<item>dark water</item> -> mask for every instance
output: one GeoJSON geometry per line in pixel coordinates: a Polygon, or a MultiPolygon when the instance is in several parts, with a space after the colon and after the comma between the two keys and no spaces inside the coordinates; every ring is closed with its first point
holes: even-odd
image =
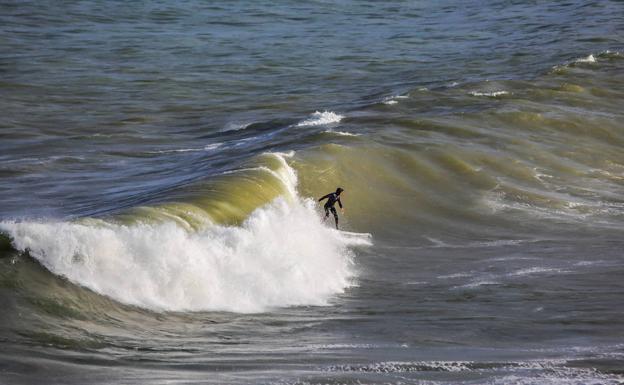
{"type": "Polygon", "coordinates": [[[166,383],[377,384],[618,384],[624,382],[624,240],[624,126],[624,4],[616,1],[497,2],[214,2],[164,1],[140,2],[68,1],[0,3],[0,369],[1,384],[162,384],[166,383]],[[345,189],[340,233],[323,220],[317,198],[340,186],[345,189]]]}

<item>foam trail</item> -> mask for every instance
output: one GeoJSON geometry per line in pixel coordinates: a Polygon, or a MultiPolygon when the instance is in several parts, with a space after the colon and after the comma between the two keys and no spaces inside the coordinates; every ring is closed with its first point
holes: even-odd
{"type": "MultiPolygon", "coordinates": [[[[0,222],[0,231],[9,235],[15,248],[29,253],[52,272],[80,285],[124,303],[155,310],[186,311],[220,310],[246,313],[265,311],[274,307],[301,305],[326,305],[330,298],[352,284],[354,273],[351,246],[371,243],[367,239],[347,237],[321,224],[313,201],[296,196],[292,199],[280,198],[254,211],[240,227],[230,227],[210,224],[200,231],[189,231],[172,221],[150,224],[123,225],[104,221],[66,222],[0,222]]],[[[297,183],[294,171],[286,165],[277,175],[286,183],[297,183]]],[[[275,155],[285,163],[283,155],[275,155]]]]}

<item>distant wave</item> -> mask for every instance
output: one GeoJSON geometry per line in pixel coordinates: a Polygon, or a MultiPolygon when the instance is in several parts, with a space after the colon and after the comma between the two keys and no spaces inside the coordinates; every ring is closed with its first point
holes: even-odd
{"type": "Polygon", "coordinates": [[[607,60],[617,58],[621,58],[622,54],[618,51],[605,50],[597,54],[592,53],[587,56],[575,59],[569,61],[559,65],[555,65],[553,68],[556,72],[564,69],[568,67],[573,67],[579,64],[593,64],[598,63],[603,60],[607,60]]]}
{"type": "Polygon", "coordinates": [[[321,112],[317,111],[312,114],[310,118],[300,122],[296,125],[297,127],[312,126],[326,125],[340,122],[345,116],[337,114],[331,111],[327,111],[321,112]]]}
{"type": "Polygon", "coordinates": [[[535,267],[531,267],[529,268],[525,268],[521,269],[509,274],[511,276],[522,276],[538,274],[556,274],[571,273],[571,271],[559,268],[535,267]]]}
{"type": "Polygon", "coordinates": [[[423,372],[459,372],[488,373],[496,375],[495,381],[487,381],[493,384],[571,384],[621,384],[622,376],[618,374],[602,373],[594,369],[576,366],[572,363],[573,359],[543,358],[539,359],[520,361],[479,362],[475,361],[393,361],[375,362],[364,364],[346,364],[329,366],[325,370],[329,372],[353,372],[387,374],[423,372]]]}
{"type": "Polygon", "coordinates": [[[341,136],[349,136],[353,137],[360,136],[360,134],[353,133],[349,132],[339,131],[330,130],[326,130],[322,132],[326,133],[341,136]]]}
{"type": "Polygon", "coordinates": [[[224,144],[220,143],[212,143],[214,144],[209,144],[202,147],[194,148],[169,149],[165,150],[160,150],[150,151],[147,153],[154,154],[162,154],[175,153],[192,152],[207,151],[214,150],[222,146],[224,144]]]}
{"type": "Polygon", "coordinates": [[[407,99],[410,97],[407,95],[397,95],[393,96],[387,97],[382,100],[382,103],[388,105],[393,105],[398,104],[398,100],[396,99],[407,99]]]}
{"type": "Polygon", "coordinates": [[[502,91],[483,92],[475,91],[470,92],[469,94],[473,96],[493,97],[496,97],[509,94],[509,92],[504,90],[500,90],[502,91]]]}
{"type": "Polygon", "coordinates": [[[594,63],[597,61],[594,55],[592,54],[591,54],[586,57],[574,60],[574,63],[594,63]]]}
{"type": "Polygon", "coordinates": [[[250,126],[250,125],[254,123],[250,122],[246,122],[242,123],[238,122],[229,122],[231,123],[226,124],[224,128],[220,130],[222,131],[220,132],[234,131],[243,130],[250,126]]]}

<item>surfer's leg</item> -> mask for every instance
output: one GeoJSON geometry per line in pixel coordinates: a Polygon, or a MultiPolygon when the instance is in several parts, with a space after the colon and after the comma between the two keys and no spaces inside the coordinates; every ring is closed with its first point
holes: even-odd
{"type": "Polygon", "coordinates": [[[329,208],[328,206],[324,206],[325,214],[324,220],[326,220],[329,215],[329,208]]]}
{"type": "Polygon", "coordinates": [[[336,229],[338,229],[338,216],[335,208],[333,207],[331,207],[331,211],[335,219],[336,229]]]}

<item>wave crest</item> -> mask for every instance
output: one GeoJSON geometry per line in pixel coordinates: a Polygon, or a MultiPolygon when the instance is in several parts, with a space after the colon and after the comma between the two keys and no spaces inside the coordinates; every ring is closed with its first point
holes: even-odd
{"type": "Polygon", "coordinates": [[[335,113],[331,111],[327,111],[321,112],[317,111],[311,115],[311,117],[305,120],[298,123],[296,127],[326,125],[340,122],[344,117],[344,116],[335,113]]]}

